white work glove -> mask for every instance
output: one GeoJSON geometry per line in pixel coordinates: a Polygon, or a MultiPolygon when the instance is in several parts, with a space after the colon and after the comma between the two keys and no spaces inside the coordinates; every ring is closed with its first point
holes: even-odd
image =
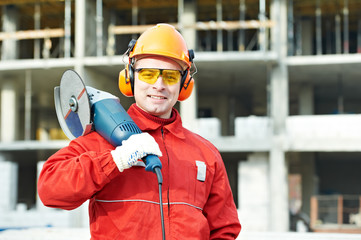
{"type": "Polygon", "coordinates": [[[158,145],[152,136],[148,133],[142,133],[138,134],[131,135],[127,140],[122,141],[122,145],[115,148],[111,153],[113,160],[117,166],[120,172],[122,172],[127,169],[135,165],[137,165],[138,161],[144,157],[150,154],[156,155],[160,157],[162,154],[160,150],[158,145]]]}

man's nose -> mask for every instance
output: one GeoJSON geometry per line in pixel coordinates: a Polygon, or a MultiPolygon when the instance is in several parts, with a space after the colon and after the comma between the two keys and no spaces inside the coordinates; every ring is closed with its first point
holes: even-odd
{"type": "Polygon", "coordinates": [[[162,75],[159,75],[156,82],[152,85],[157,88],[163,88],[165,87],[165,83],[164,83],[162,75]]]}

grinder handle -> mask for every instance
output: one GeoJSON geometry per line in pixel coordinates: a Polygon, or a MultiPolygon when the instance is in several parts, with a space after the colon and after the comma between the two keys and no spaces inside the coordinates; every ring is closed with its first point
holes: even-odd
{"type": "Polygon", "coordinates": [[[150,154],[146,156],[145,159],[146,168],[144,169],[147,171],[151,171],[155,173],[155,168],[157,168],[157,167],[161,169],[162,167],[160,160],[157,155],[150,154]]]}

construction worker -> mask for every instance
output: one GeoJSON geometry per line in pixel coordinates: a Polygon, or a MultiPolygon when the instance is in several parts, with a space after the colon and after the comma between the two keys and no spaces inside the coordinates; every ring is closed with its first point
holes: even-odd
{"type": "Polygon", "coordinates": [[[223,161],[217,149],[208,141],[183,127],[179,113],[174,107],[177,101],[185,100],[191,94],[194,81],[190,72],[194,55],[192,50],[188,50],[183,37],[173,26],[166,24],[159,24],[144,32],[137,41],[131,41],[127,53],[130,62],[120,74],[119,81],[120,91],[127,96],[134,96],[135,102],[127,112],[144,133],[132,135],[119,146],[115,148],[95,131],[71,141],[69,145],[51,156],[44,164],[38,183],[39,196],[46,206],[70,210],[77,208],[89,199],[89,211],[91,239],[161,239],[164,234],[167,239],[236,239],[241,228],[225,168],[223,161]],[[159,200],[157,179],[152,172],[145,171],[143,162],[138,160],[149,154],[158,155],[162,163],[163,185],[162,196],[164,216],[164,229],[162,233],[162,223],[159,211],[159,200]]]}

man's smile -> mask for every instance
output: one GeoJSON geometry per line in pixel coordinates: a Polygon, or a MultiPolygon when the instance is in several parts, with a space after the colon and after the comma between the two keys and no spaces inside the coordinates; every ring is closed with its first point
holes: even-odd
{"type": "Polygon", "coordinates": [[[166,97],[153,95],[148,95],[149,98],[150,96],[150,98],[159,100],[162,99],[168,99],[166,97]]]}

